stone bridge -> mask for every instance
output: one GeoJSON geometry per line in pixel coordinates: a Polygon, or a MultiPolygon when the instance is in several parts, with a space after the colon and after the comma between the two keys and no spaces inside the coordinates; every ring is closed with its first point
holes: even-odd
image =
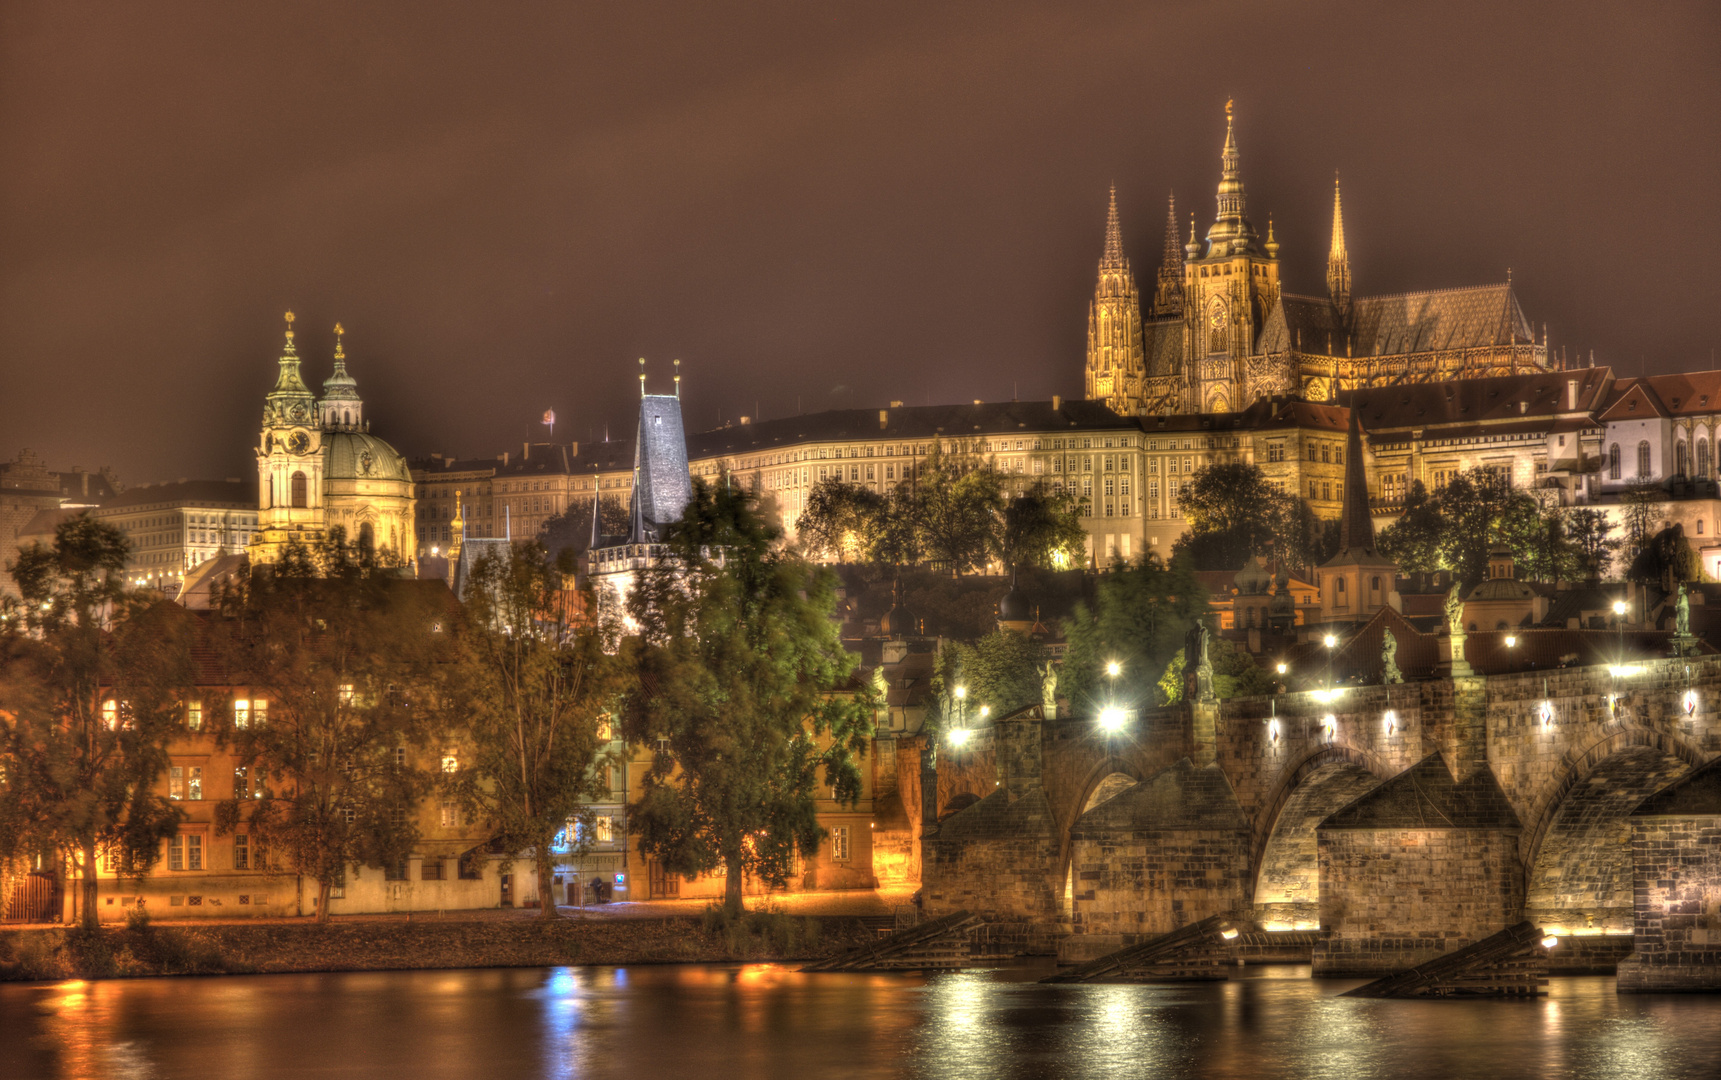
{"type": "Polygon", "coordinates": [[[923,891],[928,915],[968,908],[1021,928],[1026,948],[1081,961],[1225,910],[1250,907],[1266,929],[1321,929],[1314,957],[1316,972],[1375,972],[1401,969],[1529,918],[1560,936],[1630,935],[1634,919],[1631,814],[1645,798],[1721,754],[1721,658],[1639,662],[1628,669],[1597,667],[1289,694],[1143,712],[1115,735],[1101,731],[1091,716],[1045,720],[1038,705],[1000,719],[959,751],[945,746],[937,754],[936,822],[924,826],[923,891]]]}

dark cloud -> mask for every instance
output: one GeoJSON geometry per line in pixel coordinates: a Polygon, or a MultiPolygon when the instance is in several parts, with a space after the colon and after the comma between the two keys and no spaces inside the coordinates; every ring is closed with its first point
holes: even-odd
{"type": "Polygon", "coordinates": [[[1084,320],[1109,183],[1115,181],[1139,278],[1157,265],[1165,191],[1209,220],[1226,96],[1235,96],[1251,216],[1273,215],[1291,289],[1320,290],[1333,169],[1345,176],[1347,232],[1359,293],[1464,285],[1512,276],[1532,317],[1562,343],[1630,371],[1709,366],[1720,237],[1712,180],[1721,170],[1721,21],[1712,5],[1227,3],[519,4],[95,4],[18,0],[0,13],[0,453],[31,444],[57,465],[113,463],[130,480],[245,471],[285,307],[295,308],[310,374],[321,380],[338,319],[377,429],[409,452],[487,452],[538,434],[545,407],[571,438],[630,422],[636,356],[652,357],[657,380],[681,357],[690,425],[754,411],[1079,393],[1084,320]]]}

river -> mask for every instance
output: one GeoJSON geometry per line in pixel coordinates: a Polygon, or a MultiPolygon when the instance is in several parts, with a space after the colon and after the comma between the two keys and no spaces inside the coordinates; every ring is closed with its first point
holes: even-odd
{"type": "Polygon", "coordinates": [[[1306,967],[1252,968],[1228,983],[1163,986],[1040,986],[1030,980],[1049,969],[1029,966],[938,975],[802,974],[782,965],[467,970],[124,980],[0,986],[0,1079],[147,1078],[154,1080],[259,1080],[395,1076],[419,1080],[466,1078],[823,1078],[1176,1077],[1540,1077],[1663,1080],[1721,1075],[1721,996],[1619,996],[1610,977],[1554,979],[1547,997],[1535,1001],[1445,1002],[1354,1000],[1336,996],[1356,981],[1309,980],[1306,967]]]}

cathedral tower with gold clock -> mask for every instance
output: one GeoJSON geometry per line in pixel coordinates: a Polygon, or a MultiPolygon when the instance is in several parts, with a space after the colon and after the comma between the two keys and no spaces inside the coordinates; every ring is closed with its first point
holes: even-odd
{"type": "Polygon", "coordinates": [[[369,433],[356,383],[347,370],[342,327],[337,325],[334,370],[319,401],[303,380],[290,311],[276,384],[266,397],[257,456],[259,475],[259,520],[249,553],[255,562],[275,561],[294,542],[313,549],[339,527],[351,543],[370,545],[390,561],[399,561],[407,550],[414,510],[412,478],[406,461],[391,445],[369,433]]]}

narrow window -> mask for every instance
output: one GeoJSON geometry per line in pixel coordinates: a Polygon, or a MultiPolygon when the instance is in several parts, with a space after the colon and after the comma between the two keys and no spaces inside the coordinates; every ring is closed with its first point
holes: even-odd
{"type": "Polygon", "coordinates": [[[849,831],[848,827],[836,827],[831,830],[831,837],[832,859],[839,862],[846,861],[850,858],[849,831]]]}
{"type": "Polygon", "coordinates": [[[1610,446],[1608,456],[1609,479],[1614,480],[1621,480],[1621,457],[1619,444],[1615,443],[1610,446]]]}
{"type": "Polygon", "coordinates": [[[233,846],[233,870],[250,870],[249,837],[242,833],[234,835],[233,846]]]}
{"type": "Polygon", "coordinates": [[[304,473],[295,471],[292,475],[290,482],[290,504],[292,508],[304,508],[308,507],[307,480],[304,473]]]}
{"type": "Polygon", "coordinates": [[[1637,459],[1637,474],[1639,478],[1648,478],[1652,476],[1651,465],[1651,449],[1649,441],[1641,441],[1638,446],[1637,459]]]}

